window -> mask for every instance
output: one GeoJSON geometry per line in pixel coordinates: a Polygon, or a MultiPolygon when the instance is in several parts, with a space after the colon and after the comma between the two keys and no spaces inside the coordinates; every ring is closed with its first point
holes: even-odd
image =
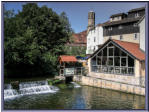
{"type": "Polygon", "coordinates": [[[134,23],[133,26],[136,27],[138,26],[137,23],[134,23]]]}
{"type": "Polygon", "coordinates": [[[121,58],[121,66],[126,66],[126,58],[121,58]]]}
{"type": "Polygon", "coordinates": [[[102,64],[101,59],[101,57],[97,57],[97,65],[101,65],[102,64]]]}
{"type": "Polygon", "coordinates": [[[92,67],[91,67],[93,72],[105,73],[112,74],[129,75],[133,75],[134,73],[134,59],[132,58],[126,53],[119,48],[113,45],[113,43],[110,43],[107,45],[96,54],[96,56],[91,59],[92,67]]]}
{"type": "Polygon", "coordinates": [[[82,39],[83,38],[79,37],[79,41],[82,41],[82,39]]]}
{"type": "Polygon", "coordinates": [[[108,61],[108,65],[113,66],[113,58],[109,58],[108,61]]]}
{"type": "Polygon", "coordinates": [[[90,39],[89,37],[87,43],[88,41],[88,45],[90,43],[90,39]]]}
{"type": "Polygon", "coordinates": [[[135,17],[139,17],[139,13],[137,13],[136,12],[135,17]]]}
{"type": "Polygon", "coordinates": [[[117,19],[119,20],[120,18],[118,15],[117,19]]]}
{"type": "Polygon", "coordinates": [[[95,45],[93,49],[95,51],[96,50],[95,47],[95,45]]]}
{"type": "Polygon", "coordinates": [[[121,24],[118,28],[118,29],[122,29],[122,25],[121,24]]]}
{"type": "Polygon", "coordinates": [[[114,63],[115,61],[115,66],[120,66],[120,57],[116,57],[113,59],[115,59],[114,63]]]}
{"type": "Polygon", "coordinates": [[[114,48],[107,48],[109,49],[108,53],[109,51],[109,56],[114,56],[114,48]]]}
{"type": "Polygon", "coordinates": [[[96,42],[96,37],[94,37],[94,42],[96,42]]]}
{"type": "Polygon", "coordinates": [[[124,39],[123,38],[122,34],[121,36],[120,34],[120,40],[124,39]]]}
{"type": "Polygon", "coordinates": [[[112,27],[109,27],[108,30],[111,31],[112,29],[112,27]]]}
{"type": "Polygon", "coordinates": [[[134,40],[138,39],[137,38],[137,34],[135,32],[134,36],[134,40]]]}

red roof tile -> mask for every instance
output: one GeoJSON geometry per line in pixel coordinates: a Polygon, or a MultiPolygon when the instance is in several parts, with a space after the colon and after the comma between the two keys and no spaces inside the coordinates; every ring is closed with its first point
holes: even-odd
{"type": "Polygon", "coordinates": [[[62,62],[77,62],[77,60],[75,56],[62,55],[59,57],[59,61],[62,62]]]}
{"type": "Polygon", "coordinates": [[[123,48],[127,51],[138,59],[141,60],[145,60],[145,53],[142,52],[139,47],[139,44],[128,42],[121,41],[112,39],[113,41],[123,48]]]}

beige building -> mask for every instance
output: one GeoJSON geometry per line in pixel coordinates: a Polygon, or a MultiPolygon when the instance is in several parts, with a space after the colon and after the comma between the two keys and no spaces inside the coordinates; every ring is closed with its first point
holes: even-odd
{"type": "MultiPolygon", "coordinates": [[[[145,14],[145,9],[143,6],[142,8],[138,8],[130,10],[126,13],[123,13],[115,14],[111,16],[110,15],[110,20],[107,22],[103,24],[103,30],[104,42],[106,42],[109,38],[112,39],[124,41],[128,42],[139,43],[140,41],[143,37],[138,35],[140,34],[140,26],[144,28],[142,29],[145,29],[145,26],[141,25],[138,25],[138,23],[145,14]]],[[[143,25],[143,22],[142,23],[143,25]]]]}
{"type": "Polygon", "coordinates": [[[88,76],[89,77],[95,78],[99,80],[109,81],[110,86],[104,86],[103,84],[101,85],[105,88],[120,90],[133,93],[145,95],[145,53],[141,51],[138,43],[126,42],[113,39],[109,39],[95,52],[89,57],[88,62],[89,71],[88,76]],[[121,86],[119,85],[124,84],[124,87],[120,88],[121,86]],[[114,86],[112,87],[112,82],[114,86]],[[135,88],[135,89],[132,90],[132,88],[135,88]],[[118,83],[116,84],[114,85],[114,83],[118,83]],[[132,86],[134,87],[131,88],[131,85],[132,86]],[[138,86],[139,88],[139,89],[137,88],[138,86]]]}

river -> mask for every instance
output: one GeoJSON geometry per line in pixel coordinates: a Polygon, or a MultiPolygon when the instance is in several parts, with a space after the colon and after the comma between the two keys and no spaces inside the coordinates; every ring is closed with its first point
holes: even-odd
{"type": "MultiPolygon", "coordinates": [[[[29,82],[21,82],[20,87],[22,88],[19,90],[21,95],[19,95],[13,98],[9,98],[4,100],[4,109],[8,110],[11,109],[60,109],[109,109],[145,109],[145,97],[143,96],[125,93],[123,92],[116,91],[105,89],[95,87],[85,86],[81,85],[80,87],[74,83],[70,84],[75,86],[77,87],[69,87],[68,83],[68,87],[64,89],[62,89],[55,87],[52,91],[50,87],[47,87],[47,84],[39,81],[31,81],[29,82]],[[56,88],[56,91],[53,91],[55,88],[56,88]],[[27,94],[25,93],[29,93],[29,94],[27,94]],[[32,94],[30,94],[30,93],[34,93],[32,94]]],[[[3,93],[6,94],[6,93],[7,92],[3,93]]]]}

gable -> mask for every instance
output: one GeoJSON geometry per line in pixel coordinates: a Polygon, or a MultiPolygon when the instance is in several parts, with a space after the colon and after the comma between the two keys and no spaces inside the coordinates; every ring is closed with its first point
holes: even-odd
{"type": "Polygon", "coordinates": [[[110,39],[108,40],[96,51],[88,58],[90,58],[94,57],[96,55],[109,44],[111,43],[116,47],[118,48],[123,52],[127,54],[134,59],[143,60],[145,60],[145,55],[139,48],[139,44],[137,44],[129,42],[125,42],[117,40],[112,39],[114,40],[112,40],[110,39]]]}

